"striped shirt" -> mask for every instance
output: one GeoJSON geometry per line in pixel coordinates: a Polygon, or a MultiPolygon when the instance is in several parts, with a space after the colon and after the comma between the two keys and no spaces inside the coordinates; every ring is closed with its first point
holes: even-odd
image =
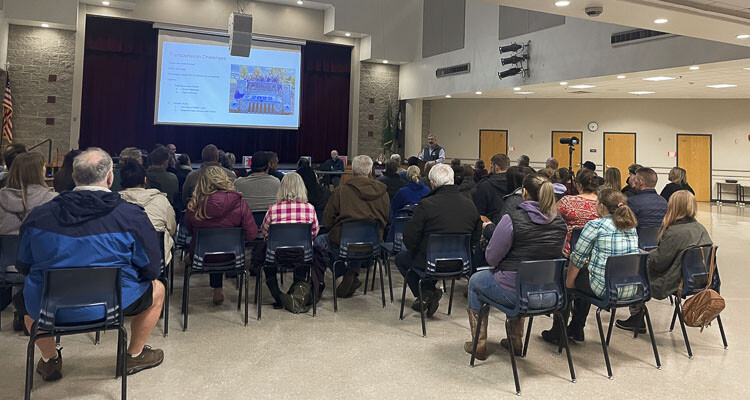
{"type": "MultiPolygon", "coordinates": [[[[585,226],[570,258],[571,264],[579,268],[588,267],[591,289],[599,298],[604,297],[605,291],[605,267],[608,257],[613,256],[638,253],[638,238],[635,227],[624,231],[617,230],[610,215],[601,219],[589,221],[585,226]]],[[[637,290],[637,285],[618,287],[618,299],[627,299],[634,296],[637,290]]]]}
{"type": "Polygon", "coordinates": [[[261,227],[263,235],[267,241],[270,224],[289,223],[297,223],[312,224],[312,237],[315,238],[317,236],[319,228],[316,212],[314,206],[308,203],[293,202],[287,201],[283,201],[270,206],[265,216],[261,227]]]}

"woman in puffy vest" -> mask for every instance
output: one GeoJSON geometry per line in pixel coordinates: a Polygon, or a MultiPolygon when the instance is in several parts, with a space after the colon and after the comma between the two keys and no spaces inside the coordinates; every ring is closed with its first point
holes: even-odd
{"type": "MultiPolygon", "coordinates": [[[[522,185],[522,193],[523,201],[502,218],[493,233],[485,253],[488,264],[495,267],[494,270],[484,270],[476,273],[470,278],[468,300],[469,306],[468,311],[472,335],[474,335],[481,305],[479,295],[512,308],[518,298],[515,290],[516,272],[522,261],[544,260],[561,258],[567,231],[565,223],[557,213],[553,186],[551,182],[535,174],[525,176],[522,185]]],[[[522,319],[511,320],[510,338],[501,340],[502,347],[508,348],[508,339],[512,340],[516,356],[521,354],[524,323],[522,319]]],[[[484,315],[479,336],[476,357],[481,360],[486,359],[487,315],[484,315]]],[[[467,342],[464,347],[467,352],[472,353],[472,342],[467,342]]]]}

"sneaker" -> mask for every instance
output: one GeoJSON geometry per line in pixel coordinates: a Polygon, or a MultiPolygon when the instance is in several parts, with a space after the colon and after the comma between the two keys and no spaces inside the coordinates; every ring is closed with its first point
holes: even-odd
{"type": "Polygon", "coordinates": [[[639,334],[645,334],[646,330],[643,317],[639,315],[630,315],[632,316],[625,320],[617,320],[615,324],[618,328],[625,330],[631,331],[635,331],[637,328],[639,334]]]}
{"type": "Polygon", "coordinates": [[[341,298],[347,297],[350,291],[355,278],[354,274],[348,271],[344,275],[341,282],[336,290],[337,297],[343,297],[341,298]]]}
{"type": "Polygon", "coordinates": [[[541,335],[544,341],[545,341],[554,345],[558,345],[559,344],[560,336],[561,336],[559,331],[556,331],[551,329],[549,330],[542,331],[541,335]]]}
{"type": "Polygon", "coordinates": [[[439,307],[439,302],[442,296],[443,292],[441,289],[437,289],[427,298],[428,306],[426,313],[426,317],[432,317],[435,313],[439,307]]]}
{"type": "Polygon", "coordinates": [[[57,357],[49,360],[45,362],[41,357],[36,368],[36,372],[40,374],[43,380],[48,381],[53,381],[58,380],[62,378],[62,359],[61,350],[57,348],[57,357]]]}
{"type": "Polygon", "coordinates": [[[152,349],[150,346],[146,345],[138,356],[134,357],[128,354],[127,357],[127,371],[128,375],[132,375],[144,370],[158,366],[164,361],[164,354],[162,350],[158,349],[152,349]]]}
{"type": "Polygon", "coordinates": [[[422,306],[424,305],[424,309],[426,310],[428,309],[428,305],[427,301],[422,301],[421,299],[417,298],[412,304],[411,306],[412,310],[417,311],[415,312],[420,312],[422,306]]]}

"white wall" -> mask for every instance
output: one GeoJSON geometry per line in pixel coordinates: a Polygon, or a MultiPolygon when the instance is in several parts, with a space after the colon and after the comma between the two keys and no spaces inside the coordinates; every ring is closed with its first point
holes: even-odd
{"type": "Polygon", "coordinates": [[[660,189],[666,182],[666,172],[676,164],[676,159],[668,157],[667,152],[676,152],[676,133],[713,134],[713,182],[733,177],[750,186],[750,113],[750,100],[653,100],[587,99],[583,100],[551,99],[448,99],[431,101],[430,132],[438,137],[440,144],[446,148],[446,157],[471,160],[479,157],[479,129],[509,130],[509,145],[516,149],[508,154],[512,160],[523,154],[529,155],[535,167],[540,167],[551,154],[551,131],[583,131],[583,158],[601,166],[603,161],[603,132],[636,132],[636,161],[643,165],[655,168],[660,175],[660,189]],[[592,133],[587,130],[587,124],[592,121],[599,122],[599,131],[592,133]],[[591,153],[589,149],[596,149],[596,153],[591,153]]]}
{"type": "MultiPolygon", "coordinates": [[[[0,9],[0,69],[6,70],[7,55],[8,45],[8,41],[9,25],[6,18],[5,19],[4,10],[0,9]]],[[[2,7],[2,2],[0,2],[0,7],[2,7]]]]}
{"type": "Polygon", "coordinates": [[[53,28],[75,30],[78,14],[78,6],[79,0],[4,0],[3,5],[5,16],[12,23],[24,24],[47,23],[53,28]]]}

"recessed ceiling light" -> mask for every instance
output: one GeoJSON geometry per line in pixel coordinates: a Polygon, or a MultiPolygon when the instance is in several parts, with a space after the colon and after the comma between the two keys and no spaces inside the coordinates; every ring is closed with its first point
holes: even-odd
{"type": "Polygon", "coordinates": [[[594,85],[583,84],[582,85],[578,85],[570,86],[570,88],[577,89],[588,89],[597,87],[594,85]]]}
{"type": "Polygon", "coordinates": [[[563,86],[569,85],[568,84],[568,82],[560,82],[559,84],[563,86]]]}
{"type": "Polygon", "coordinates": [[[659,24],[664,24],[668,22],[668,19],[664,18],[661,18],[654,20],[654,23],[659,24]]]}
{"type": "Polygon", "coordinates": [[[481,91],[476,91],[475,94],[477,95],[481,95],[484,93],[481,91]]]}
{"type": "Polygon", "coordinates": [[[750,34],[741,34],[736,36],[737,39],[746,39],[750,38],[750,34]]]}
{"type": "Polygon", "coordinates": [[[673,80],[677,78],[672,77],[659,76],[655,77],[643,78],[643,80],[648,81],[658,82],[659,81],[664,81],[673,80]]]}
{"type": "Polygon", "coordinates": [[[383,60],[383,64],[388,64],[389,62],[387,59],[385,60],[383,60]]]}
{"type": "Polygon", "coordinates": [[[46,23],[42,23],[41,26],[41,27],[45,28],[49,28],[50,25],[46,23]]]}
{"type": "Polygon", "coordinates": [[[446,97],[444,98],[449,98],[453,97],[449,94],[444,96],[446,97]]]}
{"type": "Polygon", "coordinates": [[[733,88],[739,86],[735,84],[716,84],[712,85],[708,85],[705,87],[718,89],[727,88],[733,88]]]}
{"type": "Polygon", "coordinates": [[[514,87],[513,90],[515,91],[519,91],[522,89],[519,87],[514,87]]]}
{"type": "Polygon", "coordinates": [[[345,35],[346,37],[350,37],[351,35],[351,33],[350,32],[346,32],[345,35]]]}
{"type": "Polygon", "coordinates": [[[514,93],[516,94],[523,95],[534,94],[534,92],[530,91],[518,91],[514,93]]]}
{"type": "Polygon", "coordinates": [[[570,3],[570,1],[556,1],[555,4],[558,7],[564,7],[569,5],[570,3]]]}
{"type": "Polygon", "coordinates": [[[111,5],[110,4],[110,1],[102,1],[102,5],[107,6],[111,5]]]}
{"type": "Polygon", "coordinates": [[[626,75],[619,75],[618,74],[617,79],[625,79],[626,77],[626,75]]]}
{"type": "Polygon", "coordinates": [[[296,4],[297,3],[299,5],[303,5],[303,1],[301,0],[297,0],[296,4]]]}
{"type": "Polygon", "coordinates": [[[698,70],[701,68],[698,66],[692,66],[688,68],[691,70],[698,70]]]}
{"type": "Polygon", "coordinates": [[[633,92],[628,92],[629,94],[638,95],[648,95],[656,93],[652,91],[631,91],[633,92]]]}

